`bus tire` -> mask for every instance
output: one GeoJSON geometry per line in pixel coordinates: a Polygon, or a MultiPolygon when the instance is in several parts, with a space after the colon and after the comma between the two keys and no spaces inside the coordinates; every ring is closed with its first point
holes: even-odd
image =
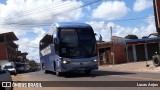
{"type": "Polygon", "coordinates": [[[59,72],[57,71],[57,67],[55,67],[55,73],[57,76],[61,76],[61,72],[59,72]]]}
{"type": "Polygon", "coordinates": [[[61,76],[61,72],[56,71],[56,75],[59,76],[61,76]]]}
{"type": "Polygon", "coordinates": [[[0,90],[7,90],[3,87],[1,87],[2,85],[0,86],[0,90]]]}
{"type": "Polygon", "coordinates": [[[57,71],[57,67],[55,61],[54,64],[54,70],[56,75],[59,76],[61,75],[61,73],[57,71]]]}
{"type": "Polygon", "coordinates": [[[47,70],[46,69],[44,73],[47,74],[50,72],[47,70]]]}
{"type": "Polygon", "coordinates": [[[86,75],[90,75],[91,74],[91,70],[86,70],[84,71],[86,75]]]}
{"type": "Polygon", "coordinates": [[[153,60],[153,65],[156,67],[160,66],[160,59],[159,61],[158,57],[154,57],[153,60]]]}
{"type": "Polygon", "coordinates": [[[41,69],[44,70],[45,70],[44,63],[42,63],[42,65],[41,69]]]}

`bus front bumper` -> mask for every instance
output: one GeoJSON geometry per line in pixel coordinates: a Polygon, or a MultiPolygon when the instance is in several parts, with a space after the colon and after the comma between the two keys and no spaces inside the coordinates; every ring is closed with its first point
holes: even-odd
{"type": "Polygon", "coordinates": [[[87,64],[83,64],[79,63],[79,64],[72,63],[70,64],[66,64],[62,66],[61,72],[75,71],[79,71],[90,70],[98,69],[98,64],[96,63],[87,64]]]}

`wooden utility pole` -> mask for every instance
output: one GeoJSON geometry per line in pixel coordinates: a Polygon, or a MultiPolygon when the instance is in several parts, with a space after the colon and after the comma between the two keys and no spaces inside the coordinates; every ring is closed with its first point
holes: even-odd
{"type": "Polygon", "coordinates": [[[114,53],[114,48],[113,37],[112,39],[113,35],[112,26],[110,27],[111,33],[111,51],[113,66],[115,64],[114,53]]]}

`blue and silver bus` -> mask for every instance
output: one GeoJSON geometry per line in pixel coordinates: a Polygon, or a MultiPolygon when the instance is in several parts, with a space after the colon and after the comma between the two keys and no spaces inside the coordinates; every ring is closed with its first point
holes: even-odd
{"type": "Polygon", "coordinates": [[[97,69],[98,69],[97,53],[96,40],[94,32],[91,26],[87,24],[83,23],[65,22],[59,22],[61,23],[56,23],[52,25],[50,29],[44,36],[40,41],[40,60],[42,67],[45,71],[45,73],[48,73],[48,71],[52,71],[56,73],[57,76],[64,72],[67,72],[75,70],[83,70],[86,74],[90,74],[92,70],[97,69]]]}

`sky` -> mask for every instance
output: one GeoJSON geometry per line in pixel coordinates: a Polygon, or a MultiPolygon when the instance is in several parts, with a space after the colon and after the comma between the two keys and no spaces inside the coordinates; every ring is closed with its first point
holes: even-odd
{"type": "Polygon", "coordinates": [[[141,38],[144,36],[148,36],[149,34],[157,32],[156,31],[155,26],[153,6],[153,1],[151,0],[0,0],[0,33],[10,32],[13,31],[19,39],[19,40],[15,42],[19,45],[19,50],[23,52],[28,52],[28,54],[27,58],[31,60],[35,60],[39,63],[39,42],[40,40],[49,29],[52,24],[58,22],[82,22],[90,24],[93,28],[95,33],[101,34],[103,38],[104,41],[109,41],[110,39],[110,34],[111,32],[110,27],[114,28],[113,29],[113,35],[115,36],[124,37],[128,35],[129,34],[134,34],[141,38]],[[96,2],[92,4],[88,4],[92,2],[96,2]]]}

